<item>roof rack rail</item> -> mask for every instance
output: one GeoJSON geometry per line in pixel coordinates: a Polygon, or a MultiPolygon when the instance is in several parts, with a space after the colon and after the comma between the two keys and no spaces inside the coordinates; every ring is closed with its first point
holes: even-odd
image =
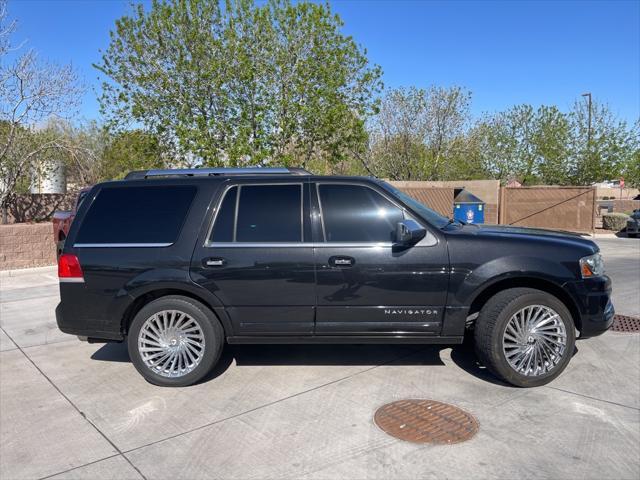
{"type": "Polygon", "coordinates": [[[210,176],[233,175],[261,175],[268,174],[311,175],[310,172],[302,168],[263,167],[247,167],[245,168],[200,168],[178,169],[161,169],[151,170],[133,171],[126,175],[125,179],[142,179],[151,177],[172,176],[210,176]]]}

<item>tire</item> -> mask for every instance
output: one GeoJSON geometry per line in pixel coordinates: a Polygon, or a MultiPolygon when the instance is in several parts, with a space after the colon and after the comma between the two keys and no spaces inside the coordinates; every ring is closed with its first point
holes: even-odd
{"type": "Polygon", "coordinates": [[[534,387],[547,384],[560,375],[569,362],[573,354],[575,345],[575,329],[572,317],[566,306],[556,297],[543,291],[529,288],[513,288],[502,291],[491,297],[481,310],[475,325],[474,338],[476,352],[481,362],[497,377],[515,386],[522,387],[534,387]],[[529,330],[526,322],[528,314],[539,327],[529,330]],[[524,356],[528,360],[521,360],[524,356]]]}
{"type": "Polygon", "coordinates": [[[130,326],[127,338],[127,344],[130,358],[135,367],[144,378],[154,385],[172,387],[182,387],[195,384],[209,373],[219,360],[224,344],[224,330],[212,311],[198,301],[188,297],[173,295],[154,300],[143,307],[135,316],[130,326]]]}
{"type": "Polygon", "coordinates": [[[630,238],[636,238],[638,237],[638,233],[629,233],[626,235],[630,238]]]}

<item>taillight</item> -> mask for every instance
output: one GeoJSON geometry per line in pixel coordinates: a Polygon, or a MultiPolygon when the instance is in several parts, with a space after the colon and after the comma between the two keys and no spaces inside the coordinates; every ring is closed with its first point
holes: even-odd
{"type": "Polygon", "coordinates": [[[77,256],[70,254],[64,254],[59,257],[58,264],[58,276],[60,282],[79,283],[84,282],[83,273],[77,256]]]}

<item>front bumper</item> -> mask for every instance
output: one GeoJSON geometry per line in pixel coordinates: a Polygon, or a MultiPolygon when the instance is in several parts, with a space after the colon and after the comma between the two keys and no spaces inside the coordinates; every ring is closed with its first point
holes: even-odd
{"type": "Polygon", "coordinates": [[[577,320],[577,327],[580,332],[580,338],[587,338],[599,335],[607,331],[613,323],[613,319],[615,312],[610,296],[612,290],[611,281],[608,276],[604,275],[599,277],[585,279],[573,282],[569,282],[564,285],[565,290],[571,295],[578,309],[579,317],[577,320]]]}

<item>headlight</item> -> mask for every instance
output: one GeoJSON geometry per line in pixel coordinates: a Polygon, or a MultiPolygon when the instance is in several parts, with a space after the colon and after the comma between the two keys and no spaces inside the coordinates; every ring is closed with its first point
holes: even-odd
{"type": "Polygon", "coordinates": [[[599,276],[604,274],[604,264],[600,252],[592,255],[580,259],[580,268],[583,279],[584,278],[599,276]]]}

